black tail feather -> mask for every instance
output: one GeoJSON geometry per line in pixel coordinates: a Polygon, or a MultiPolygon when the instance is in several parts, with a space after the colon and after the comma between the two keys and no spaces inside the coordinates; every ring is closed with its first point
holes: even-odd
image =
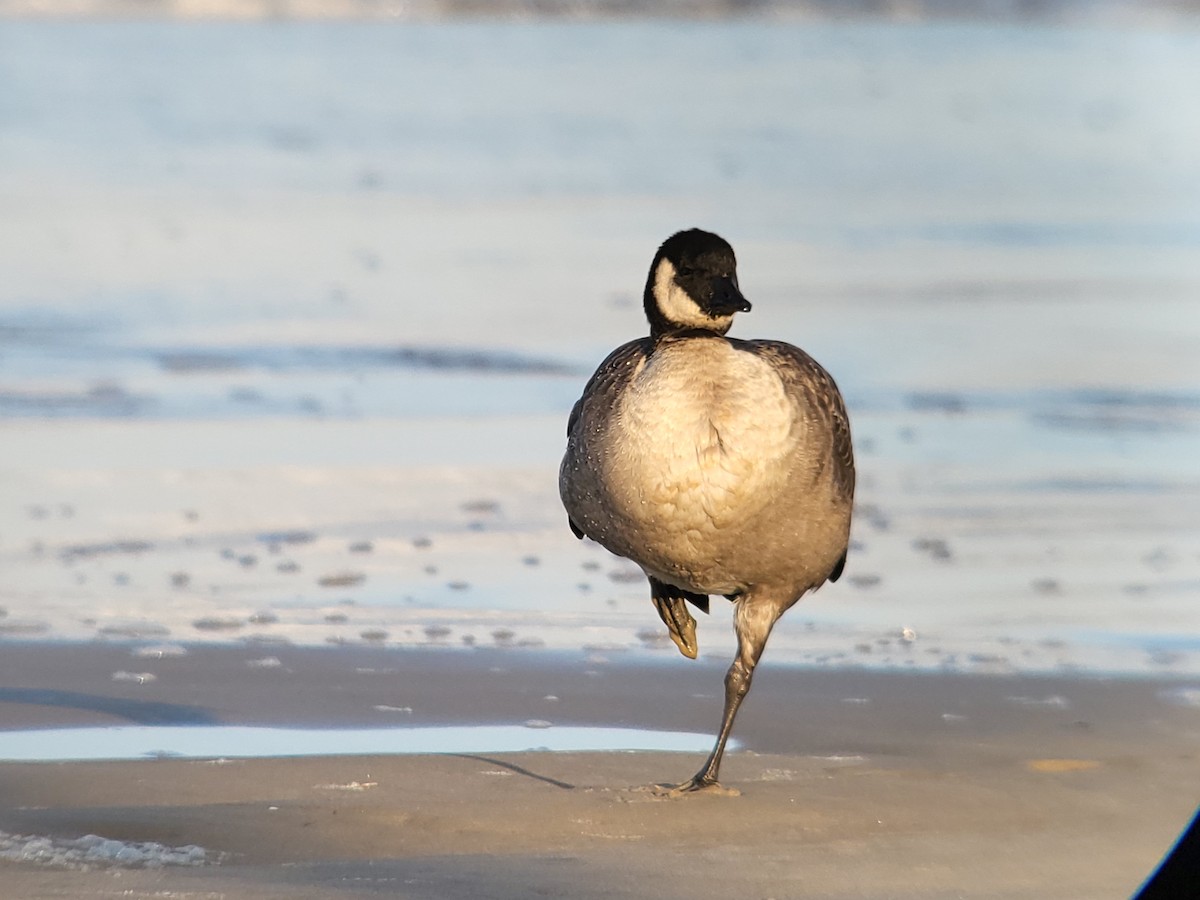
{"type": "Polygon", "coordinates": [[[694,593],[651,577],[649,577],[653,596],[659,598],[680,597],[704,613],[709,614],[709,595],[694,593]]]}
{"type": "Polygon", "coordinates": [[[827,580],[831,582],[836,582],[843,573],[848,553],[844,552],[834,567],[827,580]]]}

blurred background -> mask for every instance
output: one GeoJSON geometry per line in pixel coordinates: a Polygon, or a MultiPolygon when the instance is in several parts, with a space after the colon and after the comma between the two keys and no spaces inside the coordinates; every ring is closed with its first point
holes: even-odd
{"type": "MultiPolygon", "coordinates": [[[[845,579],[794,608],[773,637],[773,661],[989,672],[1200,673],[1200,164],[1200,4],[1118,2],[433,2],[346,0],[0,0],[0,638],[132,641],[162,655],[193,641],[519,647],[673,656],[636,568],[570,536],[555,488],[567,413],[593,368],[614,345],[645,333],[640,291],[657,244],[682,227],[714,229],[734,244],[752,313],[738,318],[734,336],[779,338],[803,346],[836,376],[850,404],[861,475],[854,548],[845,579]]],[[[730,652],[725,608],[699,629],[702,652],[730,652]]]]}

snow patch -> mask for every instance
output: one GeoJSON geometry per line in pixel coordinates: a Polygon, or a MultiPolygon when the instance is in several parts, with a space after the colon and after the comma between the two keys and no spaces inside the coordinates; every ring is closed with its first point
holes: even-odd
{"type": "Polygon", "coordinates": [[[86,869],[95,867],[159,869],[170,866],[196,866],[219,863],[221,855],[195,845],[173,847],[155,842],[131,842],[109,839],[93,834],[74,839],[56,838],[45,836],[11,834],[0,830],[0,860],[29,863],[57,868],[86,869]]]}

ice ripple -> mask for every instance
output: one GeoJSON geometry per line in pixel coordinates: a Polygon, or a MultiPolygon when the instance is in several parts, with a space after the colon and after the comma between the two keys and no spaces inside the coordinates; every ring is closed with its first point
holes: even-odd
{"type": "Polygon", "coordinates": [[[170,846],[152,841],[142,842],[129,842],[111,839],[92,834],[73,839],[44,836],[12,834],[0,831],[0,860],[29,863],[57,868],[86,869],[95,867],[160,869],[169,866],[196,866],[219,863],[221,855],[196,845],[170,846]]]}

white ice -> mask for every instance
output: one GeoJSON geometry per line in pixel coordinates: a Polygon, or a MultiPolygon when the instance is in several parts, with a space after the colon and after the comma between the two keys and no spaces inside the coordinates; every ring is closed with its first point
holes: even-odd
{"type": "Polygon", "coordinates": [[[138,868],[153,869],[171,866],[198,866],[219,861],[218,856],[196,845],[174,847],[155,842],[134,842],[109,839],[93,834],[70,838],[14,834],[0,831],[0,860],[27,863],[57,868],[84,869],[99,867],[108,868],[138,868]]]}
{"type": "Polygon", "coordinates": [[[107,728],[46,729],[0,733],[0,761],[61,761],[163,758],[214,759],[351,755],[549,751],[592,751],[637,750],[705,752],[711,748],[712,735],[683,732],[551,725],[548,721],[508,726],[465,726],[393,728],[320,729],[231,726],[126,726],[107,728]]]}

